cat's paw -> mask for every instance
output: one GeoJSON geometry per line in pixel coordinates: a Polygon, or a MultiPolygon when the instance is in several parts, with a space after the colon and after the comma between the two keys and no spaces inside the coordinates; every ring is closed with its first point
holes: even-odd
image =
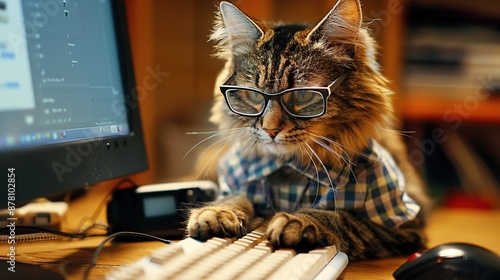
{"type": "Polygon", "coordinates": [[[321,234],[317,226],[306,217],[298,215],[294,215],[286,213],[277,213],[273,218],[269,224],[266,233],[268,239],[273,246],[293,248],[300,252],[308,251],[318,247],[328,246],[321,237],[321,234]]]}
{"type": "Polygon", "coordinates": [[[186,228],[188,236],[196,239],[204,241],[212,237],[242,237],[246,232],[247,216],[242,212],[237,210],[229,209],[228,207],[218,206],[207,206],[200,208],[191,210],[190,216],[186,228]]]}

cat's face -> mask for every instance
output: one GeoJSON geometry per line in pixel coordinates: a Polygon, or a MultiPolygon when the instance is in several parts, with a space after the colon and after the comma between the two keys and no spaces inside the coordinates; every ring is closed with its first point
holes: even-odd
{"type": "Polygon", "coordinates": [[[221,3],[220,17],[216,24],[212,39],[218,41],[219,56],[227,60],[226,67],[219,78],[218,83],[230,78],[225,84],[249,88],[270,94],[276,94],[293,88],[316,87],[327,87],[344,73],[349,72],[346,77],[331,94],[326,101],[326,113],[318,117],[306,118],[295,117],[285,109],[286,105],[282,99],[277,98],[269,100],[259,116],[244,116],[231,111],[220,91],[216,90],[216,103],[214,107],[212,120],[219,124],[220,129],[231,129],[238,132],[236,138],[251,148],[284,156],[298,154],[310,157],[311,153],[317,154],[322,158],[329,154],[362,148],[369,137],[373,137],[376,132],[375,127],[381,124],[390,113],[390,109],[386,96],[385,81],[380,75],[373,57],[373,44],[365,29],[361,28],[361,12],[358,0],[342,0],[317,26],[297,25],[276,25],[252,20],[229,3],[221,3]]]}

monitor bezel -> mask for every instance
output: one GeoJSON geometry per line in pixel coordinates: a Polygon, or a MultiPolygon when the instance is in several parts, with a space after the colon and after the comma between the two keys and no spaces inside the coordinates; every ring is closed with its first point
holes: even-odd
{"type": "Polygon", "coordinates": [[[79,188],[143,171],[148,170],[148,163],[140,114],[139,104],[130,43],[125,3],[121,0],[112,0],[111,2],[115,27],[118,53],[122,77],[126,108],[130,131],[127,135],[105,138],[96,138],[50,145],[46,146],[4,151],[0,152],[0,172],[5,173],[4,180],[5,189],[1,192],[0,209],[7,208],[9,199],[12,195],[8,179],[9,169],[13,168],[15,176],[14,187],[15,191],[14,195],[16,206],[20,206],[40,197],[59,195],[79,188]]]}

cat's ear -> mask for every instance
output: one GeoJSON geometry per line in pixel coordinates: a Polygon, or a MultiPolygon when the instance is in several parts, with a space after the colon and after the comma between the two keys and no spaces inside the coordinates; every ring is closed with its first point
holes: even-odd
{"type": "Polygon", "coordinates": [[[235,55],[248,53],[251,48],[253,48],[258,39],[263,36],[263,30],[251,19],[232,4],[227,2],[220,2],[219,12],[216,19],[213,32],[210,39],[218,42],[219,56],[226,57],[228,55],[235,55]]]}
{"type": "Polygon", "coordinates": [[[361,8],[359,0],[339,0],[333,8],[310,32],[307,37],[307,41],[314,42],[320,40],[325,39],[334,44],[345,44],[354,46],[357,42],[362,20],[361,8]]]}

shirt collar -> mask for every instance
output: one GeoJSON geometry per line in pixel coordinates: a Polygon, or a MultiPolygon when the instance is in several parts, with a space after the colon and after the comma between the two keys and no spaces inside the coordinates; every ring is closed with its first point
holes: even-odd
{"type": "Polygon", "coordinates": [[[258,180],[261,180],[284,167],[289,167],[303,174],[309,179],[325,186],[332,186],[334,188],[347,182],[353,164],[345,165],[341,168],[336,168],[330,165],[326,165],[315,162],[303,163],[295,157],[287,159],[278,156],[270,155],[263,156],[256,154],[242,154],[240,145],[236,144],[223,156],[222,163],[232,171],[230,176],[236,176],[236,180],[241,184],[243,184],[258,180]]]}

